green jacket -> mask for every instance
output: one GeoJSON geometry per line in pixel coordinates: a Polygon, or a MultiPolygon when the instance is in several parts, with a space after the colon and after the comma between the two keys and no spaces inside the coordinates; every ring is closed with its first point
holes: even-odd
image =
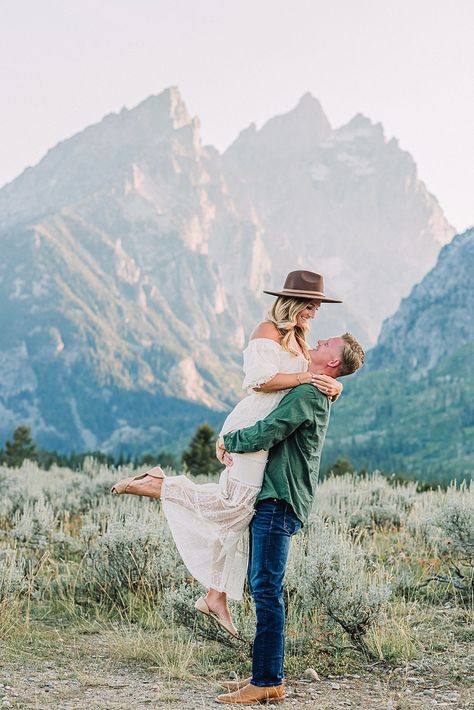
{"type": "Polygon", "coordinates": [[[302,523],[306,522],[310,513],[319,474],[321,452],[327,429],[330,412],[330,403],[329,398],[312,385],[306,384],[293,388],[267,417],[250,427],[224,435],[225,449],[230,452],[244,453],[257,451],[263,449],[270,451],[264,474],[263,486],[257,500],[276,498],[288,502],[302,523]]]}

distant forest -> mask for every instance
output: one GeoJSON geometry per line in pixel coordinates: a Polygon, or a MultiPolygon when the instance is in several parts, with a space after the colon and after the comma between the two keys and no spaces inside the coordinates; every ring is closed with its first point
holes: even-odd
{"type": "MultiPolygon", "coordinates": [[[[207,422],[198,426],[187,447],[180,457],[166,451],[145,454],[134,457],[122,454],[116,456],[100,451],[64,454],[40,448],[32,439],[30,427],[23,425],[18,426],[13,433],[11,440],[7,440],[4,448],[0,450],[0,464],[14,468],[20,467],[25,460],[35,461],[42,469],[49,470],[52,466],[66,467],[72,470],[81,470],[86,459],[93,458],[100,463],[116,468],[127,465],[138,467],[159,465],[177,471],[184,470],[195,476],[209,476],[217,478],[223,467],[215,457],[215,442],[218,434],[207,422]]],[[[341,476],[348,474],[367,475],[368,471],[364,469],[356,470],[348,457],[339,457],[321,471],[320,477],[341,476]]],[[[415,477],[402,474],[388,474],[378,471],[391,482],[402,483],[415,480],[419,491],[441,488],[446,488],[447,481],[419,480],[415,477]]]]}

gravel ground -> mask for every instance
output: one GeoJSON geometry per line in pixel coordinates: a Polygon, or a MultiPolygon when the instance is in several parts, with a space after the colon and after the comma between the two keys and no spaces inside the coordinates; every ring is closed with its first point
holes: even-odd
{"type": "MultiPolygon", "coordinates": [[[[217,683],[220,678],[186,677],[186,668],[175,667],[187,680],[168,679],[160,668],[142,660],[127,660],[111,646],[108,633],[59,629],[52,627],[38,626],[34,632],[16,642],[0,645],[0,710],[7,708],[43,710],[132,710],[167,708],[190,709],[226,707],[215,702],[216,696],[224,690],[217,683]]],[[[420,660],[398,667],[379,664],[341,676],[324,676],[311,669],[304,674],[312,679],[290,677],[287,683],[286,700],[277,707],[322,710],[434,710],[444,708],[451,710],[474,710],[474,639],[471,626],[464,621],[462,627],[452,626],[459,616],[454,609],[450,634],[447,620],[438,615],[440,635],[432,628],[430,649],[420,660]]],[[[133,650],[127,641],[127,654],[133,650]]]]}
{"type": "MultiPolygon", "coordinates": [[[[156,670],[118,663],[98,651],[101,645],[96,640],[92,647],[90,639],[77,639],[76,659],[67,658],[61,663],[33,659],[25,663],[25,659],[11,660],[3,664],[0,670],[0,708],[29,708],[37,710],[136,710],[155,708],[177,708],[185,710],[197,708],[218,708],[214,698],[221,690],[215,680],[207,681],[200,677],[192,681],[160,680],[156,670]]],[[[300,679],[288,679],[286,700],[278,707],[311,708],[319,710],[432,710],[436,708],[448,708],[454,710],[474,710],[474,697],[470,685],[452,679],[449,665],[441,658],[429,661],[425,657],[424,664],[412,664],[402,669],[387,670],[376,666],[370,674],[320,678],[311,682],[300,679]]]]}

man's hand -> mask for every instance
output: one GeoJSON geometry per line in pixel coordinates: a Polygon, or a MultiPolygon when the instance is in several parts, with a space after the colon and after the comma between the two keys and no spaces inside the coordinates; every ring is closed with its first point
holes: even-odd
{"type": "Polygon", "coordinates": [[[226,450],[224,444],[223,437],[219,437],[216,442],[216,457],[221,463],[227,467],[233,466],[233,460],[230,454],[226,450]]]}

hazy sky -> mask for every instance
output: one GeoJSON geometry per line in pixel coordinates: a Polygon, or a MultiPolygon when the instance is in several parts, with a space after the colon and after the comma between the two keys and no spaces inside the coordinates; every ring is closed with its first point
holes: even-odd
{"type": "Polygon", "coordinates": [[[418,164],[420,176],[439,200],[449,220],[460,231],[474,222],[474,68],[473,64],[474,0],[0,0],[0,186],[14,178],[28,165],[34,165],[50,147],[111,112],[136,105],[147,96],[177,84],[191,113],[201,117],[203,140],[223,150],[252,120],[260,127],[268,118],[291,109],[307,90],[319,98],[333,127],[343,124],[359,111],[383,124],[387,137],[397,136],[402,148],[410,151],[418,164]]]}

